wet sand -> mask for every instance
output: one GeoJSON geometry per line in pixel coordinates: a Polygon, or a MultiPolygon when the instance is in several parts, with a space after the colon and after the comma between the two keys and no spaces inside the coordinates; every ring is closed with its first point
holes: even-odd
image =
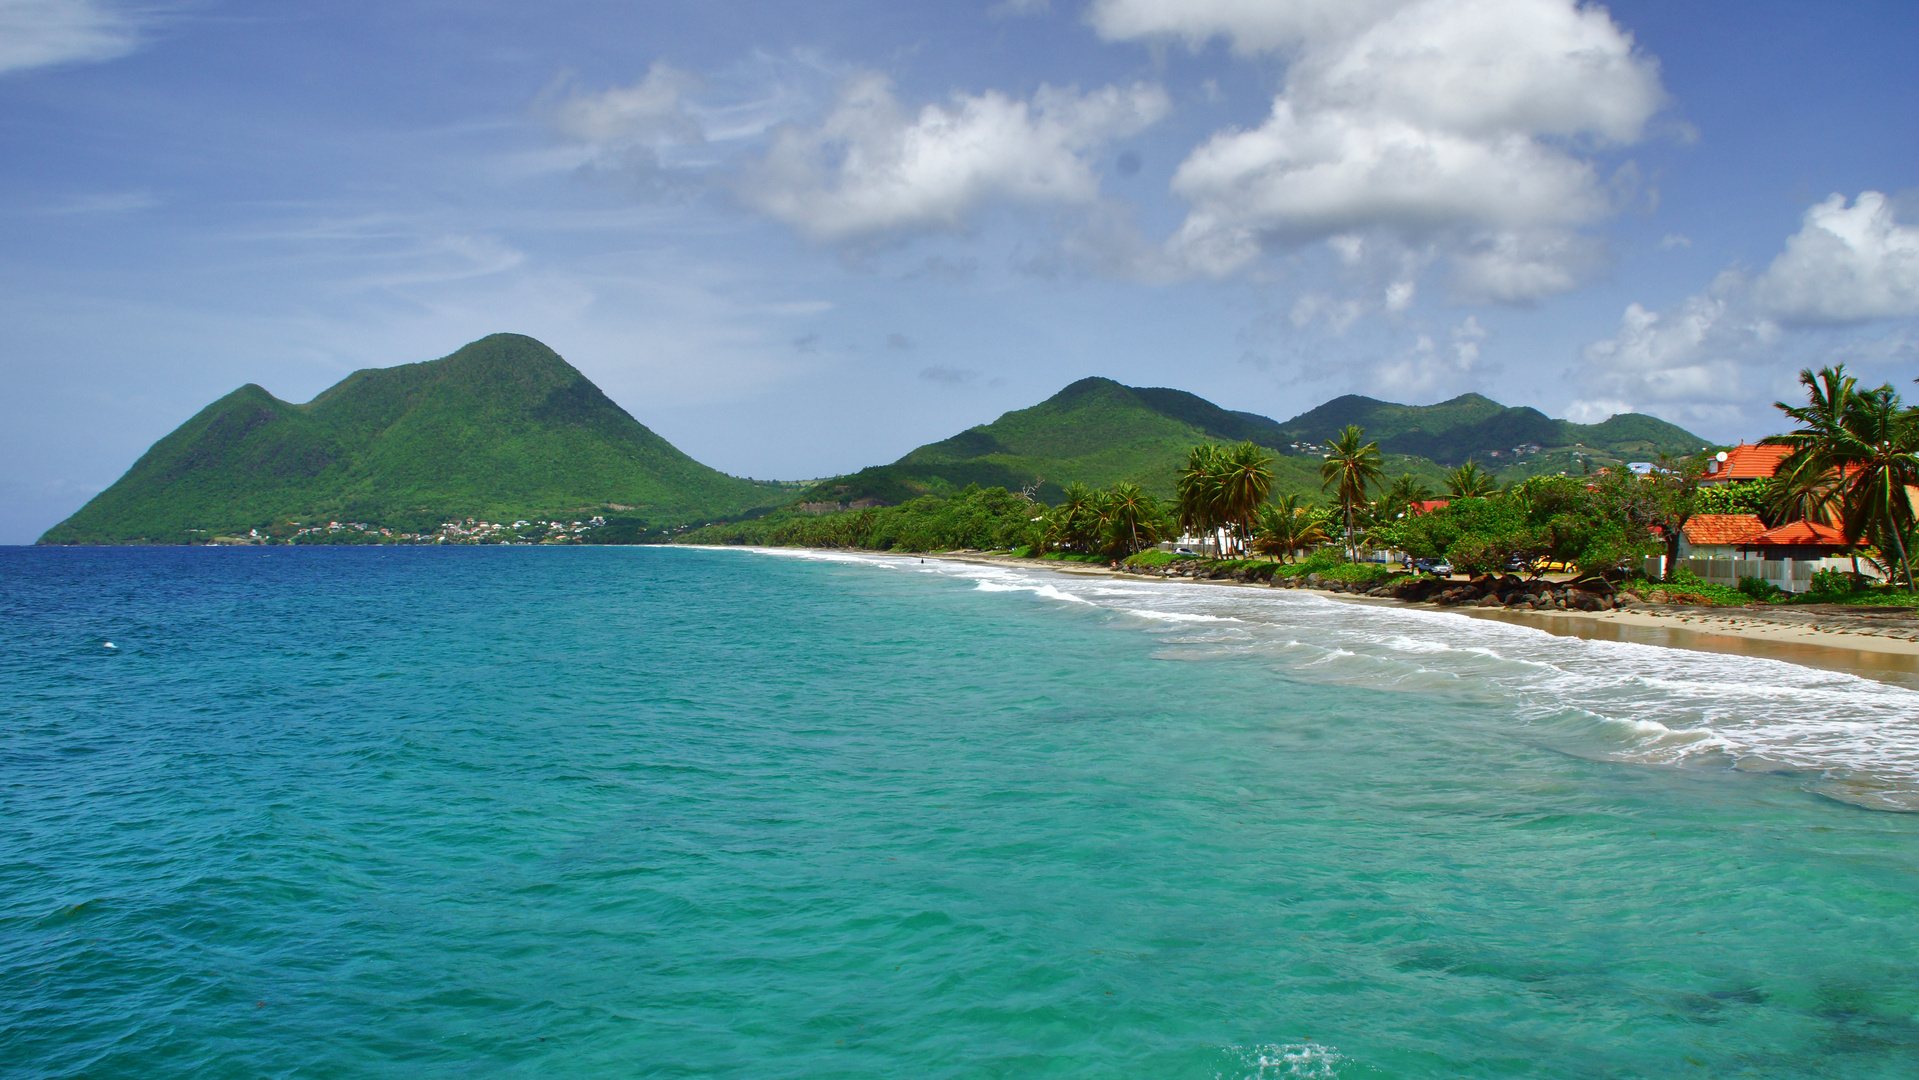
{"type": "MultiPolygon", "coordinates": [[[[1699,651],[1768,658],[1819,669],[1838,671],[1919,690],[1919,616],[1826,606],[1798,608],[1714,608],[1679,605],[1650,605],[1608,612],[1526,611],[1466,606],[1446,607],[1304,589],[1300,590],[1348,602],[1415,607],[1535,627],[1557,635],[1632,642],[1699,651]]],[[[1090,564],[1047,562],[968,553],[944,553],[926,558],[1048,570],[1072,575],[1178,581],[1205,586],[1268,589],[1270,585],[1234,581],[1146,578],[1090,564]]]]}

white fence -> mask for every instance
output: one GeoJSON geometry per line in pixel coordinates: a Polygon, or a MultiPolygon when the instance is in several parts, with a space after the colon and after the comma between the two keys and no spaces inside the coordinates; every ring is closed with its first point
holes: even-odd
{"type": "MultiPolygon", "coordinates": [[[[1752,558],[1694,558],[1681,558],[1675,567],[1687,569],[1704,583],[1736,588],[1740,580],[1758,578],[1786,592],[1801,593],[1810,591],[1813,574],[1818,570],[1832,569],[1850,573],[1854,567],[1851,558],[1830,558],[1814,560],[1767,560],[1752,558]]],[[[1657,581],[1665,579],[1665,557],[1652,555],[1645,560],[1644,571],[1649,580],[1657,581]]],[[[1870,565],[1862,561],[1858,568],[1866,575],[1875,576],[1870,565]]]]}

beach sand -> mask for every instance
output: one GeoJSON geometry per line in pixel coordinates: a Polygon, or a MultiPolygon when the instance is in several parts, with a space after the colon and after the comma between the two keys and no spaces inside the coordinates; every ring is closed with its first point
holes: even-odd
{"type": "MultiPolygon", "coordinates": [[[[1919,689],[1919,617],[1831,606],[1792,608],[1714,608],[1679,605],[1650,605],[1608,612],[1525,611],[1467,606],[1445,607],[1306,589],[1298,589],[1346,602],[1415,607],[1535,627],[1557,635],[1632,642],[1699,651],[1763,657],[1826,670],[1839,671],[1919,689]]],[[[1050,570],[1071,575],[1136,578],[1108,568],[1086,564],[1053,563],[969,553],[943,553],[929,558],[1050,570]]],[[[1258,583],[1149,578],[1218,587],[1266,589],[1272,586],[1258,583]]]]}

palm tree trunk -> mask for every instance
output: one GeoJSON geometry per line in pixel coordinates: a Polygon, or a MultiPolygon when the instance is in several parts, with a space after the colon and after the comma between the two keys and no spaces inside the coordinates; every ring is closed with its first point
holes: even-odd
{"type": "Polygon", "coordinates": [[[1907,551],[1903,541],[1903,537],[1898,527],[1895,516],[1889,514],[1887,521],[1888,526],[1893,535],[1900,556],[1900,560],[1905,576],[1909,596],[1915,594],[1915,589],[1912,570],[1907,551]]]}

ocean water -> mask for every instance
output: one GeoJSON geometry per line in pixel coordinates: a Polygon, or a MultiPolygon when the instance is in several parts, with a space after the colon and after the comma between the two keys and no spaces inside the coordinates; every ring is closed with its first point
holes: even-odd
{"type": "Polygon", "coordinates": [[[1766,660],[1549,636],[1523,627],[1282,592],[1092,578],[896,558],[676,549],[280,549],[0,550],[0,1075],[11,1077],[1425,1077],[1910,1077],[1919,1073],[1919,814],[1897,813],[1919,793],[1919,693],[1766,660]]]}

